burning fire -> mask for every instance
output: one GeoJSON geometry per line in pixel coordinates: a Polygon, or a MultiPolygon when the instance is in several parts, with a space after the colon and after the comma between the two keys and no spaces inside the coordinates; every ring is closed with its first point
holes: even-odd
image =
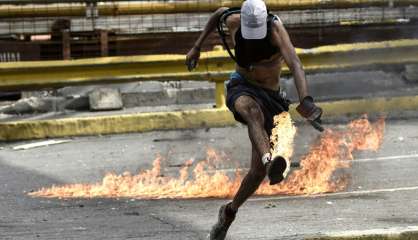
{"type": "MultiPolygon", "coordinates": [[[[209,197],[222,198],[232,197],[238,189],[242,179],[241,170],[237,169],[233,175],[224,171],[215,169],[217,162],[222,161],[222,156],[210,148],[207,153],[207,159],[196,164],[192,167],[194,161],[188,160],[180,170],[177,177],[163,176],[161,169],[162,157],[157,157],[152,168],[135,175],[127,172],[120,175],[110,173],[106,175],[100,183],[92,184],[76,184],[44,188],[36,192],[30,193],[31,196],[54,198],[129,198],[150,199],[173,198],[205,198],[209,197]]],[[[377,151],[382,142],[385,124],[383,118],[372,125],[365,117],[351,122],[344,130],[326,130],[317,143],[312,146],[309,152],[301,161],[301,169],[293,171],[283,183],[271,187],[266,181],[261,185],[255,194],[262,195],[274,195],[287,194],[292,195],[325,193],[343,190],[347,185],[347,176],[335,174],[336,170],[350,167],[350,162],[353,158],[352,153],[356,150],[370,150],[377,151]]],[[[280,154],[289,160],[293,152],[293,142],[296,131],[289,114],[285,113],[275,117],[275,127],[271,139],[273,145],[272,154],[280,154]]]]}
{"type": "Polygon", "coordinates": [[[296,132],[296,128],[293,124],[289,113],[284,113],[278,115],[274,117],[274,122],[275,128],[273,128],[272,133],[270,137],[270,141],[272,145],[271,151],[272,159],[276,156],[282,156],[287,162],[288,167],[283,174],[286,177],[290,170],[290,159],[293,154],[293,144],[296,132]]]}
{"type": "Polygon", "coordinates": [[[326,193],[340,191],[344,189],[347,185],[347,175],[334,176],[335,171],[342,168],[347,168],[351,167],[352,153],[356,150],[368,150],[377,151],[382,144],[385,125],[384,119],[380,119],[376,123],[372,124],[365,118],[350,122],[345,130],[333,130],[327,129],[323,134],[317,143],[312,146],[308,154],[301,159],[301,169],[294,171],[282,184],[271,186],[264,182],[257,192],[260,195],[290,194],[294,195],[326,193]]]}

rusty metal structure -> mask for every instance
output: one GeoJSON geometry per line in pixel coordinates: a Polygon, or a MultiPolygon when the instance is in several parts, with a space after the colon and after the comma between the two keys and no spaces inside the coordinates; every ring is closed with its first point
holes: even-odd
{"type": "MultiPolygon", "coordinates": [[[[66,16],[84,16],[87,12],[92,11],[101,16],[107,16],[155,14],[192,13],[212,12],[220,7],[238,7],[242,4],[242,0],[224,0],[212,1],[208,0],[200,1],[195,0],[183,1],[111,1],[87,0],[83,1],[79,0],[69,1],[46,1],[48,0],[38,1],[34,0],[30,1],[9,1],[3,1],[3,4],[12,4],[8,9],[0,9],[0,17],[25,17],[66,16]],[[45,4],[33,7],[34,6],[15,7],[16,4],[45,4]],[[61,8],[57,8],[54,4],[64,4],[61,8]],[[67,3],[77,4],[75,5],[68,5],[67,3]]],[[[312,0],[283,1],[275,0],[267,0],[266,2],[270,9],[274,11],[293,10],[302,10],[320,8],[324,9],[339,8],[348,8],[369,6],[383,7],[388,6],[393,7],[404,6],[408,6],[416,4],[416,0],[399,0],[395,1],[391,0],[348,0],[342,1],[334,0],[330,1],[312,0]]]]}

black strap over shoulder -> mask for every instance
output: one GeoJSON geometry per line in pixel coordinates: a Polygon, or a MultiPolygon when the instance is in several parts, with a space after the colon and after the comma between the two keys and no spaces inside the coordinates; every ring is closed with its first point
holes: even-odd
{"type": "Polygon", "coordinates": [[[237,8],[230,8],[224,11],[221,15],[218,22],[217,26],[218,32],[221,38],[223,44],[231,58],[236,62],[237,62],[236,58],[232,52],[227,42],[226,38],[227,34],[226,34],[224,29],[224,25],[226,25],[226,20],[229,16],[233,14],[240,13],[240,8],[236,7],[237,8]]]}
{"type": "MultiPolygon", "coordinates": [[[[231,49],[228,44],[226,39],[227,35],[224,29],[224,27],[226,24],[226,20],[230,15],[234,14],[241,13],[241,9],[238,7],[234,7],[236,8],[230,8],[224,11],[221,15],[218,21],[217,28],[219,34],[221,38],[223,44],[231,58],[237,63],[238,63],[236,56],[232,53],[231,49]]],[[[279,20],[279,18],[275,15],[274,15],[269,12],[268,13],[268,21],[272,23],[277,20],[279,20]]],[[[271,28],[271,24],[268,24],[268,28],[271,28]]]]}

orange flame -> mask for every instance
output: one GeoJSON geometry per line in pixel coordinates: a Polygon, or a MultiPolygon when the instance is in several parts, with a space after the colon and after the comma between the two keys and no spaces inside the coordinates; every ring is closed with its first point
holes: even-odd
{"type": "MultiPolygon", "coordinates": [[[[127,172],[120,175],[110,173],[105,176],[101,183],[91,184],[76,184],[44,188],[36,192],[30,193],[31,196],[54,198],[130,198],[149,199],[172,198],[205,198],[209,197],[222,198],[232,197],[238,189],[242,179],[239,168],[232,176],[221,170],[216,170],[216,164],[224,159],[214,150],[209,148],[206,160],[199,162],[192,168],[193,161],[187,161],[180,170],[177,177],[162,176],[161,170],[162,157],[157,157],[152,168],[134,175],[127,172]]],[[[363,118],[352,122],[343,130],[327,130],[301,161],[301,169],[293,171],[285,181],[278,185],[271,186],[265,181],[255,193],[261,195],[298,194],[314,194],[332,192],[343,190],[347,184],[347,176],[334,176],[337,169],[350,167],[350,162],[346,161],[353,159],[352,152],[356,150],[378,150],[382,142],[385,123],[383,118],[372,125],[367,119],[363,118]]],[[[293,141],[296,130],[291,121],[290,116],[286,113],[275,118],[276,125],[271,138],[273,145],[272,154],[281,154],[289,159],[293,151],[293,141]]]]}
{"type": "Polygon", "coordinates": [[[278,115],[274,117],[274,122],[275,128],[273,128],[272,133],[270,137],[270,141],[272,145],[271,153],[272,157],[279,156],[283,157],[287,162],[288,167],[283,174],[286,177],[290,170],[290,159],[293,154],[294,147],[293,146],[296,132],[296,128],[292,122],[290,114],[286,112],[283,113],[278,115]]]}
{"type": "Polygon", "coordinates": [[[351,166],[351,162],[347,161],[353,159],[352,153],[356,150],[370,150],[377,151],[382,143],[385,124],[384,119],[380,119],[376,123],[372,124],[365,118],[350,122],[345,130],[333,130],[327,129],[318,142],[312,146],[309,152],[301,161],[301,169],[293,172],[281,185],[269,186],[265,181],[256,193],[260,195],[290,194],[294,195],[305,194],[314,194],[334,192],[342,190],[347,186],[347,176],[334,176],[335,170],[343,168],[347,168],[351,166]]]}

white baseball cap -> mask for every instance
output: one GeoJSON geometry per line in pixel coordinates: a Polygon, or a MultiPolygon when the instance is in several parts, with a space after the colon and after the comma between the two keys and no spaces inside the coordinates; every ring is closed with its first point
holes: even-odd
{"type": "Polygon", "coordinates": [[[242,4],[241,11],[241,30],[243,38],[248,39],[262,39],[266,37],[267,33],[267,16],[268,16],[266,4],[263,0],[247,0],[242,4]]]}

